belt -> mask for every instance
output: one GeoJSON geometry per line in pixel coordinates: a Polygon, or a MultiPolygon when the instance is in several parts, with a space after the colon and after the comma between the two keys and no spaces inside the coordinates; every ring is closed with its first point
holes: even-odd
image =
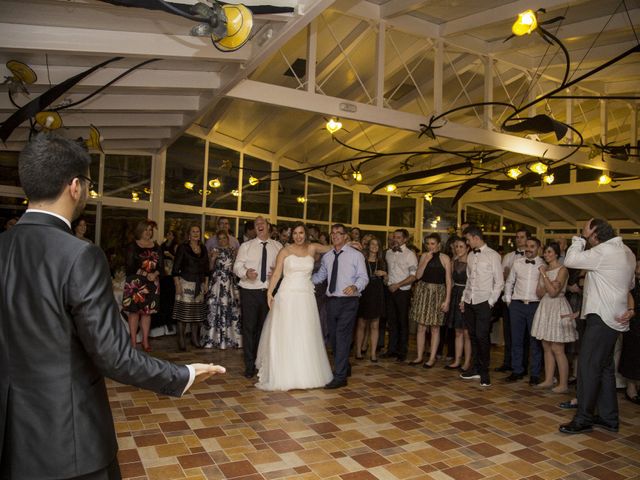
{"type": "Polygon", "coordinates": [[[455,283],[454,281],[454,286],[465,287],[466,287],[466,284],[455,283]]]}
{"type": "Polygon", "coordinates": [[[516,302],[521,303],[527,305],[532,304],[536,304],[540,303],[539,300],[534,301],[532,300],[522,300],[514,299],[513,302],[516,302]]]}

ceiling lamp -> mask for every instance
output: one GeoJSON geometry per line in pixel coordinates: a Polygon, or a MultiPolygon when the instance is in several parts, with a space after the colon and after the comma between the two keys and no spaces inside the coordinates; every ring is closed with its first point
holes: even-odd
{"type": "Polygon", "coordinates": [[[217,178],[210,180],[208,183],[210,187],[215,188],[220,188],[221,184],[221,181],[217,178]]]}
{"type": "Polygon", "coordinates": [[[513,167],[508,170],[507,175],[508,176],[513,179],[516,180],[521,174],[522,176],[522,171],[517,167],[513,167]]]}
{"type": "Polygon", "coordinates": [[[215,47],[219,50],[226,52],[238,50],[248,41],[253,25],[253,17],[251,12],[248,8],[241,4],[229,5],[221,5],[215,2],[210,6],[202,2],[199,2],[191,7],[191,13],[198,16],[203,23],[197,25],[191,29],[191,35],[196,36],[210,36],[215,47]]]}
{"type": "Polygon", "coordinates": [[[91,198],[96,198],[100,195],[94,190],[90,190],[89,194],[91,198]]]}
{"type": "Polygon", "coordinates": [[[543,182],[550,185],[551,184],[554,182],[555,178],[553,173],[549,173],[551,174],[545,175],[543,177],[543,182]]]}
{"type": "Polygon", "coordinates": [[[235,189],[234,188],[231,192],[231,195],[235,197],[238,197],[240,195],[239,190],[235,189]]]}
{"type": "Polygon", "coordinates": [[[194,183],[187,181],[184,183],[184,187],[189,190],[193,190],[195,186],[194,183]]]}
{"type": "Polygon", "coordinates": [[[503,125],[502,130],[509,132],[528,132],[540,134],[554,132],[558,141],[560,141],[566,134],[569,127],[565,124],[554,119],[545,114],[540,114],[533,117],[521,119],[514,119],[519,122],[508,125],[503,125]]]}
{"type": "Polygon", "coordinates": [[[533,10],[529,9],[519,14],[517,19],[514,23],[512,27],[512,33],[517,36],[522,36],[526,34],[529,34],[535,30],[538,26],[537,17],[533,10]]]}
{"type": "Polygon", "coordinates": [[[610,184],[612,180],[610,176],[605,172],[604,171],[600,177],[599,176],[598,183],[600,185],[606,185],[610,184]]]}
{"type": "Polygon", "coordinates": [[[60,116],[57,112],[53,111],[40,111],[35,116],[35,122],[45,131],[49,131],[54,130],[59,128],[63,126],[62,120],[60,116]]]}
{"type": "Polygon", "coordinates": [[[358,170],[354,170],[352,174],[353,177],[356,182],[362,182],[363,178],[362,173],[358,170]]]}
{"type": "Polygon", "coordinates": [[[21,92],[28,95],[28,92],[25,85],[32,84],[37,80],[37,76],[33,70],[24,63],[14,60],[9,60],[6,64],[7,69],[12,73],[12,77],[5,77],[5,80],[3,84],[8,84],[9,91],[11,94],[21,92]]]}
{"type": "Polygon", "coordinates": [[[89,138],[84,142],[88,150],[98,150],[104,153],[101,143],[103,141],[103,137],[101,135],[99,130],[94,125],[90,125],[89,138]]]}
{"type": "Polygon", "coordinates": [[[303,196],[298,196],[297,198],[297,202],[302,204],[306,203],[307,199],[303,196]]]}
{"type": "Polygon", "coordinates": [[[133,202],[138,202],[139,200],[139,196],[138,192],[134,191],[132,191],[131,196],[133,202]]]}
{"type": "Polygon", "coordinates": [[[145,194],[150,195],[151,193],[151,189],[148,187],[144,187],[143,190],[145,194]]]}
{"type": "Polygon", "coordinates": [[[385,188],[386,192],[390,193],[394,192],[397,188],[398,187],[394,184],[388,184],[385,188]]]}
{"type": "Polygon", "coordinates": [[[433,198],[433,194],[431,193],[425,193],[424,198],[424,199],[430,203],[432,202],[433,198]]]}
{"type": "Polygon", "coordinates": [[[548,168],[548,167],[545,163],[539,162],[534,163],[534,164],[529,166],[529,169],[533,172],[537,173],[541,175],[547,172],[548,168]]]}
{"type": "Polygon", "coordinates": [[[251,175],[248,180],[248,181],[251,186],[255,186],[259,183],[259,179],[251,175]]]}
{"type": "Polygon", "coordinates": [[[338,131],[342,128],[342,123],[339,121],[333,118],[332,118],[328,121],[327,121],[325,126],[328,132],[332,134],[333,134],[338,131]]]}

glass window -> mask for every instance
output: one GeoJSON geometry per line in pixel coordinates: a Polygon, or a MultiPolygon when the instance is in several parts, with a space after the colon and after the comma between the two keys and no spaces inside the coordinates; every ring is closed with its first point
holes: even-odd
{"type": "Polygon", "coordinates": [[[100,165],[100,154],[91,154],[90,174],[90,178],[92,179],[96,186],[94,190],[97,195],[98,192],[99,177],[100,165]]]}
{"type": "Polygon", "coordinates": [[[109,261],[112,273],[119,267],[124,267],[124,251],[127,245],[134,240],[134,229],[138,222],[147,218],[148,214],[147,210],[117,207],[102,206],[102,213],[100,246],[105,252],[109,261]]]}
{"type": "Polygon", "coordinates": [[[8,221],[15,217],[20,217],[25,212],[27,205],[23,197],[12,197],[0,196],[0,233],[6,229],[6,225],[8,221]]]}
{"type": "MultiPolygon", "coordinates": [[[[205,230],[204,235],[206,239],[211,238],[216,233],[218,228],[217,224],[219,216],[205,215],[205,230]]],[[[229,219],[230,228],[230,232],[232,236],[238,238],[237,231],[237,218],[231,217],[225,215],[224,217],[229,219]]]]}
{"type": "Polygon", "coordinates": [[[499,234],[487,234],[483,236],[483,237],[486,244],[493,249],[499,252],[502,250],[499,244],[500,237],[499,234]]]}
{"type": "MultiPolygon", "coordinates": [[[[97,204],[87,204],[83,212],[79,218],[84,219],[86,223],[87,229],[84,236],[89,239],[95,243],[97,238],[95,237],[96,231],[96,218],[97,204]]],[[[76,224],[77,221],[72,223],[72,228],[74,228],[76,224]]]]}
{"type": "Polygon", "coordinates": [[[500,228],[500,216],[492,214],[471,207],[467,207],[465,219],[467,223],[472,223],[477,225],[485,232],[499,232],[500,228]]]}
{"type": "Polygon", "coordinates": [[[360,224],[381,225],[386,225],[387,196],[364,193],[360,193],[359,201],[360,199],[359,222],[360,224]]]}
{"type": "Polygon", "coordinates": [[[240,156],[239,152],[232,150],[210,143],[209,145],[207,199],[207,207],[235,210],[237,211],[239,191],[239,178],[240,156]]]}
{"type": "Polygon", "coordinates": [[[306,218],[309,220],[328,221],[329,219],[330,193],[330,184],[321,180],[308,176],[307,179],[307,214],[306,218]]]}
{"type": "Polygon", "coordinates": [[[151,156],[131,155],[117,155],[107,154],[105,157],[104,183],[103,196],[109,197],[128,198],[137,198],[140,200],[150,200],[151,156]]]}
{"type": "Polygon", "coordinates": [[[597,169],[581,167],[576,167],[576,182],[584,182],[591,181],[595,182],[602,175],[602,171],[597,169]]]}
{"type": "Polygon", "coordinates": [[[205,141],[199,138],[185,135],[176,140],[167,150],[166,155],[165,184],[165,202],[187,205],[202,206],[202,193],[205,147],[205,141]]]}
{"type": "Polygon", "coordinates": [[[391,196],[390,201],[390,215],[389,217],[390,225],[396,226],[413,228],[415,225],[416,199],[409,197],[404,198],[391,196]]]}
{"type": "Polygon", "coordinates": [[[164,224],[165,232],[171,230],[175,232],[178,243],[181,243],[187,240],[190,227],[195,224],[201,227],[202,216],[199,214],[193,214],[177,212],[171,212],[167,211],[165,214],[164,224]]]}
{"type": "Polygon", "coordinates": [[[353,191],[334,185],[333,184],[332,207],[332,223],[337,223],[350,224],[352,220],[353,198],[353,191]]]}
{"type": "Polygon", "coordinates": [[[20,151],[0,151],[0,184],[15,186],[20,186],[18,171],[18,160],[20,151]]]}
{"type": "Polygon", "coordinates": [[[304,196],[304,188],[305,176],[280,166],[278,184],[278,216],[296,218],[302,219],[304,214],[304,203],[306,200],[304,196]]]}
{"type": "Polygon", "coordinates": [[[524,229],[528,230],[530,234],[535,236],[537,231],[536,227],[519,222],[503,217],[503,226],[502,228],[503,232],[514,233],[520,229],[524,229]]]}
{"type": "Polygon", "coordinates": [[[457,225],[457,209],[456,205],[451,205],[451,199],[434,197],[431,202],[423,199],[424,204],[423,223],[423,231],[439,231],[446,230],[455,232],[457,225]]]}
{"type": "Polygon", "coordinates": [[[267,162],[248,155],[244,155],[243,166],[242,206],[242,211],[261,213],[269,213],[270,195],[271,164],[267,162]]]}

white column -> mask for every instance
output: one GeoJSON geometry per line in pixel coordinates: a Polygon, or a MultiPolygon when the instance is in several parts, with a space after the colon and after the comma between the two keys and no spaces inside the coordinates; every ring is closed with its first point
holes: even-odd
{"type": "Polygon", "coordinates": [[[443,109],[442,99],[443,87],[443,74],[444,52],[444,45],[441,40],[437,40],[435,44],[434,55],[434,67],[433,86],[434,114],[442,113],[443,109]]]}
{"type": "Polygon", "coordinates": [[[164,233],[164,211],[162,207],[164,198],[164,193],[165,181],[164,181],[166,166],[166,148],[159,153],[152,156],[151,179],[151,199],[151,218],[158,223],[158,240],[162,240],[164,233]]]}
{"type": "Polygon", "coordinates": [[[386,22],[382,19],[378,25],[377,45],[376,54],[376,88],[375,92],[376,98],[375,103],[377,107],[384,107],[384,100],[385,56],[385,44],[386,22]]]}
{"type": "MultiPolygon", "coordinates": [[[[278,181],[273,181],[273,179],[270,183],[270,198],[269,219],[272,224],[277,224],[278,200],[278,181]]],[[[274,175],[279,179],[279,161],[275,160],[271,165],[271,170],[278,173],[272,174],[271,175],[272,180],[274,175]]]]}
{"type": "Polygon", "coordinates": [[[306,75],[307,83],[307,91],[311,93],[315,93],[316,83],[316,72],[317,50],[317,20],[313,20],[309,25],[307,29],[308,30],[307,51],[306,75]]]}
{"type": "MultiPolygon", "coordinates": [[[[483,58],[484,68],[484,102],[493,102],[493,94],[494,88],[493,83],[493,67],[494,61],[491,55],[483,58]]],[[[485,105],[483,111],[483,117],[482,126],[486,129],[490,129],[491,121],[493,114],[493,105],[485,105]]]]}
{"type": "MultiPolygon", "coordinates": [[[[630,145],[633,147],[638,147],[638,105],[630,105],[631,110],[630,129],[630,145]]],[[[638,150],[631,150],[631,153],[639,154],[638,150]]],[[[631,157],[630,160],[633,161],[638,161],[638,159],[631,157]]]]}
{"type": "Polygon", "coordinates": [[[415,234],[416,246],[420,249],[422,248],[423,234],[423,230],[424,204],[425,201],[423,197],[419,197],[416,201],[415,216],[415,234]]]}

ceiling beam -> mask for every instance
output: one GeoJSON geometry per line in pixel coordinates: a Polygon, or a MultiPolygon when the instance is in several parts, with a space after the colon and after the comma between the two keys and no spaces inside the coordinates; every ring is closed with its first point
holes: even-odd
{"type": "Polygon", "coordinates": [[[464,205],[466,207],[470,206],[479,210],[481,210],[494,215],[501,216],[501,215],[513,220],[533,226],[537,226],[537,222],[535,218],[531,218],[527,216],[501,207],[497,207],[491,206],[484,204],[468,203],[464,205]]]}
{"type": "MultiPolygon", "coordinates": [[[[612,209],[620,211],[636,224],[640,224],[640,216],[639,212],[629,207],[623,202],[618,201],[614,201],[611,197],[604,194],[595,194],[598,200],[605,203],[605,210],[607,210],[607,206],[612,209]]],[[[608,218],[608,215],[601,215],[601,218],[608,218]]]]}
{"type": "MultiPolygon", "coordinates": [[[[91,124],[95,124],[98,128],[107,127],[152,127],[157,126],[162,127],[166,126],[173,127],[178,127],[183,125],[184,119],[184,115],[179,113],[168,113],[102,112],[98,113],[86,112],[65,112],[62,114],[64,126],[71,127],[85,127],[91,124]]],[[[6,120],[10,115],[10,113],[0,113],[0,121],[6,120]]]]}
{"type": "Polygon", "coordinates": [[[510,210],[521,210],[525,212],[525,214],[534,219],[542,226],[546,226],[549,222],[548,218],[547,218],[538,211],[528,205],[526,199],[521,199],[519,200],[507,201],[507,205],[511,207],[510,210]]]}
{"type": "Polygon", "coordinates": [[[601,212],[594,208],[589,205],[583,200],[574,195],[566,195],[563,199],[570,204],[586,213],[586,215],[592,218],[601,217],[601,212]]]}
{"type": "Polygon", "coordinates": [[[34,25],[0,23],[0,44],[3,50],[28,51],[45,51],[49,53],[95,54],[108,56],[178,58],[231,62],[245,62],[249,60],[251,52],[250,44],[234,52],[221,52],[212,46],[209,38],[186,35],[170,35],[158,33],[125,32],[121,31],[34,25]]]}
{"type": "MultiPolygon", "coordinates": [[[[196,95],[168,95],[134,94],[129,95],[119,94],[103,94],[94,97],[76,106],[71,107],[67,110],[60,111],[60,114],[64,117],[67,111],[89,110],[118,111],[186,111],[199,109],[200,97],[196,95]]],[[[16,109],[6,96],[0,96],[0,110],[7,110],[11,111],[16,109]]],[[[79,101],[86,97],[86,95],[80,94],[64,95],[64,99],[73,102],[79,101]]]]}
{"type": "Polygon", "coordinates": [[[578,220],[578,219],[571,215],[570,215],[550,199],[537,198],[530,198],[530,201],[535,204],[536,203],[548,210],[554,213],[566,222],[572,226],[575,226],[578,220]]]}
{"type": "Polygon", "coordinates": [[[394,1],[390,1],[385,3],[380,6],[380,16],[383,18],[391,18],[406,14],[419,9],[430,2],[423,0],[396,0],[394,1]]]}
{"type": "MultiPolygon", "coordinates": [[[[172,133],[172,129],[168,127],[104,127],[100,126],[99,129],[101,135],[105,141],[109,140],[132,139],[161,139],[169,137],[172,133]]],[[[89,133],[89,124],[83,126],[69,127],[66,124],[62,134],[68,138],[76,138],[80,137],[87,138],[89,133]]],[[[16,129],[10,137],[12,141],[24,141],[28,140],[29,132],[29,128],[20,127],[16,129]]]]}

